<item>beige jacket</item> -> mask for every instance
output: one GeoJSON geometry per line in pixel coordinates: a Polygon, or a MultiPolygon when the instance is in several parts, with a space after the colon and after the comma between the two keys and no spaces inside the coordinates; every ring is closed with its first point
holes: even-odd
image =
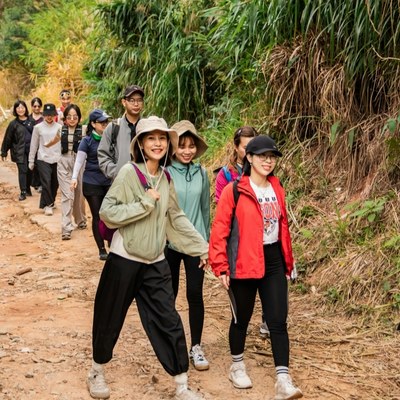
{"type": "MultiPolygon", "coordinates": [[[[125,250],[131,255],[148,260],[154,260],[164,252],[166,237],[177,251],[193,256],[200,256],[203,260],[208,258],[208,244],[196,230],[179,206],[172,179],[169,183],[164,172],[159,168],[159,173],[163,174],[159,187],[160,198],[157,202],[145,192],[143,187],[132,164],[128,163],[122,167],[103,201],[100,211],[100,216],[109,228],[118,228],[123,240],[125,250]]],[[[144,164],[137,164],[138,168],[145,174],[144,164]]]]}

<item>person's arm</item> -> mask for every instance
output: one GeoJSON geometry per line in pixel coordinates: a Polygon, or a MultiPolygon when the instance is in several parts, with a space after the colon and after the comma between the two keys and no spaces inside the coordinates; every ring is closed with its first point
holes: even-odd
{"type": "Polygon", "coordinates": [[[205,229],[206,231],[206,240],[208,241],[209,240],[210,232],[210,184],[207,172],[203,167],[201,167],[202,169],[201,174],[202,172],[202,184],[201,205],[202,215],[205,229]]]}
{"type": "Polygon", "coordinates": [[[29,169],[33,170],[34,166],[35,157],[39,147],[39,130],[37,126],[35,126],[33,130],[30,146],[30,149],[28,159],[29,165],[29,169]]]}
{"type": "Polygon", "coordinates": [[[4,138],[2,143],[1,150],[1,156],[4,162],[5,158],[6,160],[7,154],[11,146],[13,134],[14,129],[13,128],[14,125],[12,121],[8,126],[6,130],[4,138]]]}
{"type": "Polygon", "coordinates": [[[154,210],[156,201],[154,196],[151,193],[145,192],[138,181],[137,175],[131,165],[127,165],[122,167],[102,203],[99,214],[101,218],[109,228],[119,228],[146,217],[154,210]],[[132,194],[132,187],[137,187],[137,193],[135,193],[135,199],[131,200],[132,194]]]}
{"type": "Polygon", "coordinates": [[[71,180],[71,190],[72,190],[76,189],[77,185],[77,179],[81,169],[83,166],[85,162],[87,157],[87,153],[84,151],[78,150],[75,161],[71,180]]]}
{"type": "Polygon", "coordinates": [[[176,250],[194,257],[198,256],[202,259],[206,260],[208,257],[208,244],[198,232],[179,206],[173,182],[172,179],[170,183],[169,197],[166,232],[168,240],[176,250]]]}
{"type": "Polygon", "coordinates": [[[112,157],[110,150],[112,131],[114,123],[110,123],[104,131],[98,147],[98,156],[99,166],[104,175],[109,179],[114,180],[116,176],[116,170],[117,166],[112,157]]]}
{"type": "Polygon", "coordinates": [[[222,193],[218,204],[215,217],[212,225],[209,244],[210,247],[209,252],[209,261],[214,274],[218,277],[222,274],[230,275],[227,250],[227,240],[230,234],[233,209],[235,208],[233,193],[233,185],[231,182],[222,193]]]}
{"type": "Polygon", "coordinates": [[[55,136],[48,142],[43,145],[47,148],[52,146],[58,143],[61,139],[61,127],[57,132],[55,136]]]}
{"type": "Polygon", "coordinates": [[[223,168],[221,168],[217,175],[215,185],[215,199],[216,203],[218,203],[221,196],[222,191],[227,184],[229,183],[226,178],[224,173],[223,168]]]}

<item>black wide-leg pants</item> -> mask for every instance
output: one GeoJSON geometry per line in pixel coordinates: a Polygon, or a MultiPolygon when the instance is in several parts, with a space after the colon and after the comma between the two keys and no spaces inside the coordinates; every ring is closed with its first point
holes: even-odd
{"type": "Polygon", "coordinates": [[[169,265],[165,259],[153,264],[147,264],[126,259],[110,252],[103,269],[95,298],[92,338],[93,350],[93,358],[96,363],[103,364],[111,360],[114,346],[118,340],[128,309],[135,298],[142,324],[159,361],[168,374],[174,376],[187,371],[189,362],[184,330],[180,317],[176,310],[169,265]]]}

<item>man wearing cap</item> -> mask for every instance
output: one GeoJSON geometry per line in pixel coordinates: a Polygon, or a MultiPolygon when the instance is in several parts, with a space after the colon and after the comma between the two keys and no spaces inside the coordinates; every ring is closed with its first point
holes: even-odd
{"type": "Polygon", "coordinates": [[[119,118],[118,126],[116,128],[115,124],[109,124],[102,136],[98,149],[98,156],[100,168],[107,178],[114,180],[117,174],[123,165],[130,161],[131,157],[129,152],[131,140],[135,137],[137,124],[140,119],[144,101],[144,91],[140,86],[132,85],[126,88],[121,101],[125,111],[123,117],[119,118]],[[117,129],[117,134],[114,130],[117,129]]]}
{"type": "Polygon", "coordinates": [[[37,166],[42,185],[42,189],[39,208],[44,209],[45,215],[53,215],[54,204],[58,188],[57,169],[57,163],[61,156],[61,146],[60,142],[51,147],[45,147],[45,144],[52,140],[61,129],[61,125],[55,122],[55,118],[57,115],[56,105],[49,103],[44,105],[43,110],[43,114],[44,120],[40,123],[34,126],[28,159],[29,161],[29,168],[33,170],[35,163],[35,157],[37,153],[37,166]]]}

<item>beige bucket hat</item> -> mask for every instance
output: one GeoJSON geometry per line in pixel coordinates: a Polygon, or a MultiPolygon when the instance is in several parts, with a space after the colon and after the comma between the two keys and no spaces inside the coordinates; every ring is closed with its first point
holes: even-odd
{"type": "Polygon", "coordinates": [[[131,154],[134,156],[134,149],[138,144],[138,139],[147,133],[158,130],[160,131],[167,132],[174,151],[177,147],[178,143],[178,137],[177,132],[173,129],[168,127],[166,121],[162,118],[155,116],[150,116],[147,118],[143,118],[138,121],[136,128],[136,135],[131,142],[130,149],[131,154]]]}
{"type": "Polygon", "coordinates": [[[205,152],[208,148],[208,146],[202,137],[198,134],[196,129],[195,127],[190,121],[186,120],[182,120],[174,124],[171,128],[177,132],[178,138],[183,134],[187,132],[190,132],[194,138],[197,149],[197,151],[194,157],[195,158],[197,158],[204,154],[205,152]]]}

